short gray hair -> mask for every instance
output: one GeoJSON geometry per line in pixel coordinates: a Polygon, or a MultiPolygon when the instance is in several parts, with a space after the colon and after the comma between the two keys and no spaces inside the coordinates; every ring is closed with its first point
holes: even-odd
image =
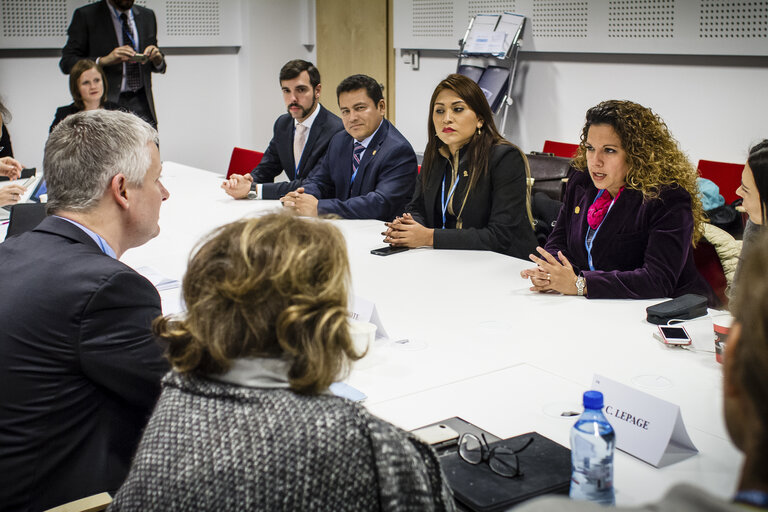
{"type": "Polygon", "coordinates": [[[99,109],[77,113],[68,117],[56,126],[46,142],[43,166],[48,192],[47,211],[51,213],[61,210],[80,211],[90,210],[98,204],[113,177],[120,173],[124,174],[128,183],[140,187],[151,162],[151,155],[147,147],[148,143],[158,143],[157,131],[139,117],[129,113],[99,109]]]}

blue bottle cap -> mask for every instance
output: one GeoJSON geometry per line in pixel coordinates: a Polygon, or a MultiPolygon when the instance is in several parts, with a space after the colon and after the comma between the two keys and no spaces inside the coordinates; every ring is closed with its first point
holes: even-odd
{"type": "Polygon", "coordinates": [[[595,409],[599,410],[603,408],[604,401],[602,392],[591,390],[584,392],[583,397],[583,406],[587,409],[595,409]]]}

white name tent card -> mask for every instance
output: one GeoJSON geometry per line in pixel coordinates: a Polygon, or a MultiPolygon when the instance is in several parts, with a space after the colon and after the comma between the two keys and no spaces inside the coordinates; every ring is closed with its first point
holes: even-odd
{"type": "Polygon", "coordinates": [[[604,414],[616,432],[616,447],[656,467],[663,467],[688,458],[698,453],[685,428],[679,406],[599,375],[594,375],[592,388],[602,392],[604,396],[604,414]]]}
{"type": "Polygon", "coordinates": [[[376,338],[389,338],[387,333],[376,309],[375,303],[358,296],[354,296],[351,304],[349,317],[355,320],[371,323],[377,326],[376,338]]]}

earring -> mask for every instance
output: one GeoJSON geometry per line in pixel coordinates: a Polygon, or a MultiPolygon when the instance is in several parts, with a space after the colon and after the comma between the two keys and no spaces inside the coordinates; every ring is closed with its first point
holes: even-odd
{"type": "Polygon", "coordinates": [[[481,135],[482,126],[480,126],[478,127],[476,132],[478,136],[481,135]]]}

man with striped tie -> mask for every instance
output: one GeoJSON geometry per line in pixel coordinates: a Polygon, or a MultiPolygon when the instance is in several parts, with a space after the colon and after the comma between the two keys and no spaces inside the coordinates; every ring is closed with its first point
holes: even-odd
{"type": "Polygon", "coordinates": [[[337,88],[337,97],[345,130],[337,134],[331,141],[326,155],[317,168],[299,189],[284,196],[281,200],[285,207],[292,208],[302,215],[313,216],[333,213],[343,218],[391,220],[400,213],[413,194],[417,172],[417,160],[412,146],[398,130],[384,118],[386,110],[381,87],[373,78],[365,75],[352,75],[341,82],[337,88]]]}

